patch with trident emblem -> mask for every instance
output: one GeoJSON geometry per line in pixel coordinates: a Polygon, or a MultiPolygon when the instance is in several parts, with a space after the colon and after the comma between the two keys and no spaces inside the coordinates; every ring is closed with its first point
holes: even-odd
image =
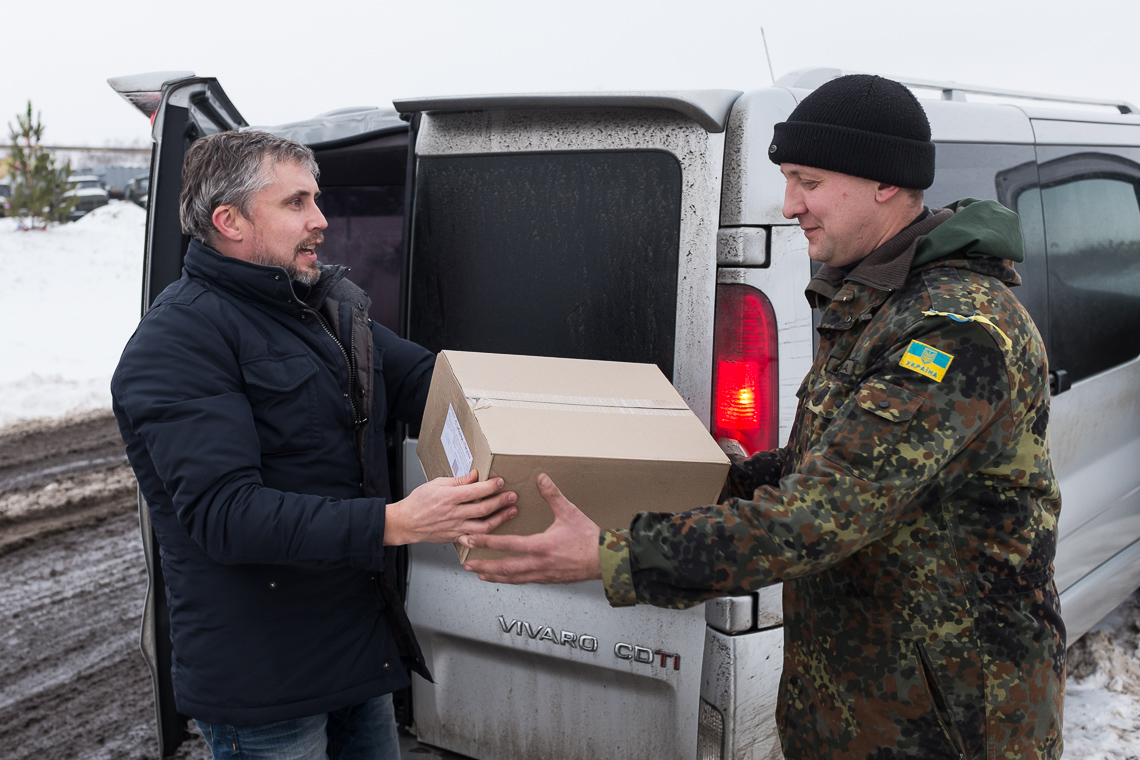
{"type": "Polygon", "coordinates": [[[916,340],[912,340],[900,362],[900,366],[911,370],[928,377],[938,382],[942,381],[947,369],[954,357],[951,355],[916,340]]]}

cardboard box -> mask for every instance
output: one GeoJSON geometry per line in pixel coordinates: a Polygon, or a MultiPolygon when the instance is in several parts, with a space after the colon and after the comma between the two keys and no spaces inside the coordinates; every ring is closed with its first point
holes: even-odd
{"type": "MultiPolygon", "coordinates": [[[[500,528],[499,533],[527,535],[543,531],[553,522],[553,513],[537,491],[536,477],[545,471],[569,499],[602,528],[627,528],[637,511],[677,512],[716,502],[730,465],[727,457],[656,365],[448,351],[438,355],[416,451],[428,478],[463,475],[475,467],[481,480],[502,476],[505,490],[517,491],[519,514],[500,528]]],[[[461,560],[504,556],[500,553],[456,545],[461,560]]]]}

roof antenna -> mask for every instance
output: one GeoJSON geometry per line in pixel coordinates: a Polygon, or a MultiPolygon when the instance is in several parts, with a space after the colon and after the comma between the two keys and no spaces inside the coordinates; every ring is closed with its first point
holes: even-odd
{"type": "Polygon", "coordinates": [[[772,81],[775,85],[775,78],[767,43],[763,27],[761,27],[761,33],[765,52],[772,81]]]}

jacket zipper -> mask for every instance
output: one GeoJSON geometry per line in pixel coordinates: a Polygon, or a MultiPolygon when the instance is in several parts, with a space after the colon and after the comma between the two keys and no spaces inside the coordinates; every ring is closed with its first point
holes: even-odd
{"type": "Polygon", "coordinates": [[[324,317],[317,311],[309,309],[327,334],[342,353],[348,369],[348,391],[347,396],[352,410],[354,426],[360,426],[362,420],[354,398],[354,380],[356,372],[355,359],[345,348],[333,332],[324,317]]]}

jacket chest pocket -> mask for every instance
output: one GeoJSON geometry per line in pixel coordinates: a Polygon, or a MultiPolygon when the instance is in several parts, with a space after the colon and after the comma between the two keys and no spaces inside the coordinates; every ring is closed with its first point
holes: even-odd
{"type": "Polygon", "coordinates": [[[871,379],[843,394],[842,398],[832,399],[826,409],[831,418],[825,434],[818,439],[825,457],[854,475],[867,480],[875,480],[886,464],[903,455],[899,450],[899,444],[912,419],[923,403],[923,396],[883,380],[871,379]]]}
{"type": "Polygon", "coordinates": [[[315,376],[320,369],[312,358],[303,354],[282,357],[264,357],[243,362],[241,368],[263,455],[301,452],[319,446],[322,440],[317,418],[315,376]]]}
{"type": "Polygon", "coordinates": [[[852,389],[840,381],[830,380],[823,380],[810,387],[806,380],[799,394],[802,400],[804,407],[820,420],[830,421],[835,415],[838,408],[848,396],[852,389]]]}

